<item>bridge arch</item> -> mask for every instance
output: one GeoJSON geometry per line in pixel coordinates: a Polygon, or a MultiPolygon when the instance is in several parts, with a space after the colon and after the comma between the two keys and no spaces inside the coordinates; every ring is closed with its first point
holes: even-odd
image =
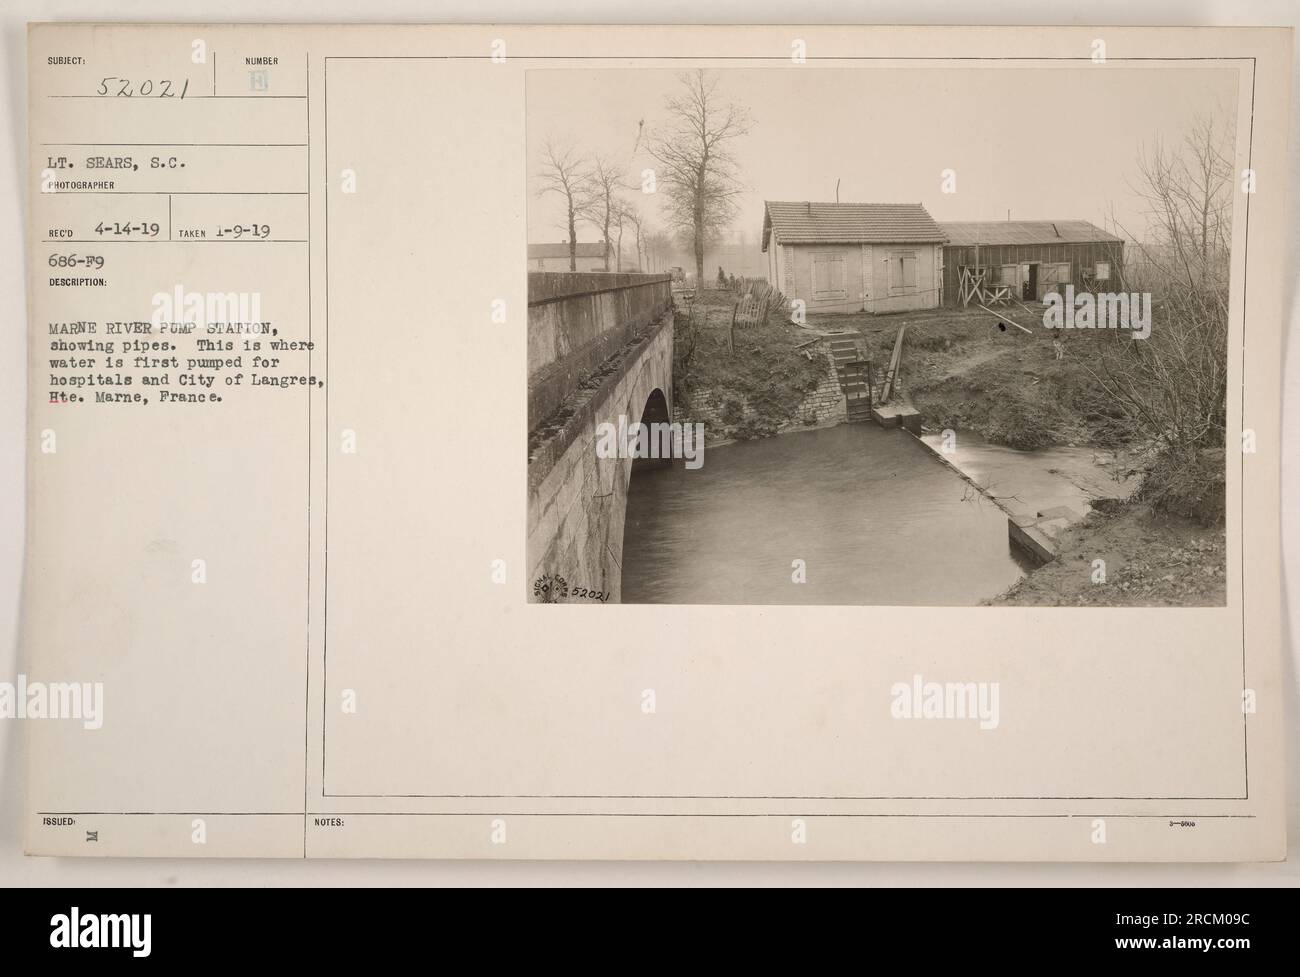
{"type": "Polygon", "coordinates": [[[565,589],[607,594],[610,603],[621,597],[622,551],[628,489],[636,461],[627,450],[609,451],[635,423],[668,423],[671,419],[673,324],[672,300],[668,276],[539,274],[529,275],[529,341],[528,582],[531,601],[564,600],[565,589]]]}
{"type": "MultiPolygon", "coordinates": [[[[629,424],[634,420],[645,426],[656,425],[666,425],[671,423],[671,413],[667,396],[662,388],[656,386],[649,394],[635,414],[631,408],[628,412],[629,424]]],[[[660,457],[635,458],[629,468],[629,478],[637,472],[645,469],[661,467],[671,461],[670,457],[664,457],[662,450],[656,450],[660,457]]],[[[662,443],[657,449],[663,447],[662,443]]],[[[671,442],[667,446],[671,448],[671,442]]]]}

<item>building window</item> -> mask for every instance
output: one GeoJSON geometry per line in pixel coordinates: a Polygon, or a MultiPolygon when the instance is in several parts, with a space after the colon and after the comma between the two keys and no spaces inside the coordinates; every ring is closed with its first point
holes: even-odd
{"type": "Polygon", "coordinates": [[[914,250],[906,252],[891,252],[888,262],[889,268],[889,287],[891,292],[898,292],[915,291],[917,287],[917,254],[914,250]]]}
{"type": "Polygon", "coordinates": [[[1094,277],[1097,281],[1108,281],[1110,278],[1110,263],[1107,261],[1096,261],[1094,277]]]}
{"type": "Polygon", "coordinates": [[[843,253],[813,253],[812,258],[812,293],[815,300],[844,299],[847,295],[845,276],[845,259],[843,253]]]}
{"type": "Polygon", "coordinates": [[[1068,284],[1071,280],[1071,266],[1069,262],[1062,262],[1058,263],[1043,263],[1040,267],[1040,284],[1044,285],[1061,284],[1068,284]]]}

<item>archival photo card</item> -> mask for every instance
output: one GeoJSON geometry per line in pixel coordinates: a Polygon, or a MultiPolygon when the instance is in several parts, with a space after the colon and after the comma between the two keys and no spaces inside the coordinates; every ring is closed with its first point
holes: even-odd
{"type": "Polygon", "coordinates": [[[0,698],[26,725],[26,851],[61,856],[541,859],[1215,861],[1279,859],[1285,852],[1280,524],[1281,392],[1291,36],[1276,29],[81,25],[33,25],[29,41],[28,424],[24,672],[0,698]]]}

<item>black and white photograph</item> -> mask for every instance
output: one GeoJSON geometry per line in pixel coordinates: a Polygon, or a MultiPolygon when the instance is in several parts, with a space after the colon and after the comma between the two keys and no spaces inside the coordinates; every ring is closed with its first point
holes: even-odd
{"type": "Polygon", "coordinates": [[[1237,122],[1239,72],[1212,64],[1105,64],[1104,44],[1091,64],[993,62],[840,67],[535,70],[527,73],[528,201],[528,545],[530,600],[571,603],[1142,606],[1223,606],[1226,580],[1225,473],[1228,451],[1228,313],[1242,151],[1237,122]]]}

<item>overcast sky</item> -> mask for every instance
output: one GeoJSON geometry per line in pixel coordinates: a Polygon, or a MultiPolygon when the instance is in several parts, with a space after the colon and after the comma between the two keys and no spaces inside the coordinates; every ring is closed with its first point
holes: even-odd
{"type": "MultiPolygon", "coordinates": [[[[1140,149],[1159,138],[1178,141],[1197,114],[1213,113],[1233,128],[1237,98],[1237,68],[1111,65],[827,68],[808,65],[759,69],[719,69],[722,93],[749,107],[751,131],[732,146],[746,187],[738,220],[729,236],[758,240],[765,199],[834,201],[837,178],[841,202],[922,202],[936,220],[1037,219],[1085,219],[1112,229],[1111,214],[1138,237],[1145,226],[1141,204],[1130,189],[1140,149]],[[940,191],[941,170],[957,170],[957,193],[948,196],[940,191]]],[[[545,137],[609,154],[625,163],[630,180],[655,163],[637,143],[638,121],[644,118],[647,132],[664,119],[664,98],[679,87],[673,69],[538,70],[527,73],[527,123],[530,183],[529,242],[564,241],[564,208],[558,196],[538,197],[535,178],[545,137]]],[[[655,225],[663,225],[657,198],[635,191],[629,194],[655,225]]],[[[582,225],[579,241],[598,241],[596,228],[582,225]]]]}

